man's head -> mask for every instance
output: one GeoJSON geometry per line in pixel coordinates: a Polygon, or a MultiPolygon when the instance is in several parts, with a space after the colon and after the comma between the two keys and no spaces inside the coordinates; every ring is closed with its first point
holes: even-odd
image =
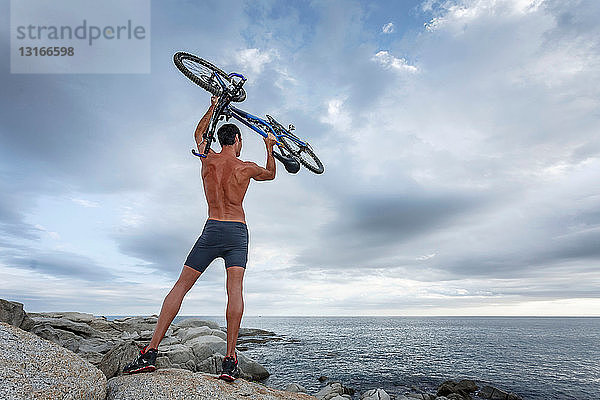
{"type": "Polygon", "coordinates": [[[218,130],[217,134],[219,142],[222,147],[227,146],[235,146],[236,155],[239,156],[241,151],[241,143],[242,139],[240,130],[236,125],[230,123],[222,125],[218,130]]]}

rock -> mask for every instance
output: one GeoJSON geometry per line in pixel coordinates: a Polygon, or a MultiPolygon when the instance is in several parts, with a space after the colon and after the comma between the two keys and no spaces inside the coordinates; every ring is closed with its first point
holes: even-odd
{"type": "Polygon", "coordinates": [[[521,400],[521,397],[513,393],[508,393],[492,386],[487,385],[482,387],[480,391],[476,394],[480,397],[485,399],[500,400],[521,400]]]}
{"type": "Polygon", "coordinates": [[[172,364],[178,364],[183,365],[189,360],[195,359],[194,354],[191,348],[182,344],[177,344],[170,346],[160,354],[169,358],[172,364]]]}
{"type": "Polygon", "coordinates": [[[459,383],[455,385],[455,390],[461,390],[465,391],[469,393],[472,393],[478,390],[478,386],[477,385],[473,380],[464,379],[459,382],[459,383]]]}
{"type": "Polygon", "coordinates": [[[239,329],[239,335],[237,335],[241,337],[246,336],[275,336],[277,335],[273,332],[264,330],[256,328],[247,328],[243,327],[239,329]]]}
{"type": "Polygon", "coordinates": [[[447,380],[441,384],[438,388],[437,392],[437,396],[444,396],[451,400],[471,400],[470,392],[473,392],[477,390],[477,386],[474,381],[470,380],[462,380],[458,383],[451,380],[447,380]],[[453,394],[458,396],[450,396],[453,394]]]}
{"type": "Polygon", "coordinates": [[[328,380],[328,377],[326,376],[322,376],[324,375],[321,376],[318,378],[319,382],[323,383],[324,382],[328,380]]]}
{"type": "Polygon", "coordinates": [[[136,340],[140,338],[140,335],[136,332],[122,332],[120,338],[124,340],[136,340]]]}
{"type": "Polygon", "coordinates": [[[206,326],[199,326],[201,327],[196,327],[184,329],[180,329],[177,334],[177,337],[183,342],[187,342],[187,341],[200,336],[206,336],[212,334],[212,329],[206,326]]]}
{"type": "Polygon", "coordinates": [[[317,392],[314,396],[319,400],[330,400],[336,396],[344,394],[344,387],[338,382],[334,382],[327,385],[317,392]]]}
{"type": "Polygon", "coordinates": [[[121,331],[125,331],[130,333],[137,332],[140,334],[144,331],[153,331],[156,325],[158,319],[156,316],[144,317],[137,316],[135,317],[129,317],[118,319],[116,319],[112,322],[117,329],[121,331]]]}
{"type": "Polygon", "coordinates": [[[202,400],[238,400],[242,399],[263,400],[277,400],[281,399],[298,400],[315,400],[315,397],[300,393],[291,393],[271,388],[258,384],[239,379],[232,384],[219,379],[215,376],[203,373],[194,373],[185,370],[165,369],[150,373],[116,377],[109,380],[107,387],[107,400],[202,400]]]}
{"type": "Polygon", "coordinates": [[[224,340],[228,339],[227,338],[227,334],[221,330],[217,329],[212,329],[211,331],[211,335],[219,337],[224,340]]]}
{"type": "Polygon", "coordinates": [[[169,358],[165,356],[158,356],[156,362],[156,367],[159,368],[167,369],[168,368],[173,368],[173,366],[169,358]]]}
{"type": "Polygon", "coordinates": [[[247,357],[242,354],[237,354],[238,358],[238,364],[243,376],[247,379],[256,380],[261,380],[266,379],[270,375],[268,371],[260,364],[253,360],[247,357]]]}
{"type": "Polygon", "coordinates": [[[301,392],[302,393],[306,393],[306,389],[302,386],[296,383],[291,383],[286,386],[285,391],[287,391],[297,393],[301,392]]]}
{"type": "Polygon", "coordinates": [[[361,395],[360,399],[363,400],[390,400],[390,396],[382,389],[378,388],[379,389],[372,389],[365,392],[361,395]]]}
{"type": "Polygon", "coordinates": [[[171,336],[173,337],[164,337],[159,346],[159,351],[161,346],[169,346],[175,344],[181,344],[181,341],[175,336],[171,336]]]}
{"type": "Polygon", "coordinates": [[[192,328],[204,326],[208,327],[212,329],[220,329],[219,325],[215,322],[211,321],[203,320],[195,318],[190,318],[179,322],[174,325],[180,328],[192,328]]]}
{"type": "Polygon", "coordinates": [[[213,355],[203,361],[197,365],[197,372],[203,372],[208,373],[216,375],[222,373],[222,365],[223,357],[217,354],[213,354],[213,355]]]}
{"type": "Polygon", "coordinates": [[[139,353],[140,349],[141,348],[132,341],[123,342],[116,345],[103,356],[97,367],[102,371],[107,378],[111,378],[119,374],[127,364],[131,362],[139,353]]]}
{"type": "MultiPolygon", "coordinates": [[[[95,334],[94,330],[87,324],[82,322],[75,322],[65,318],[59,317],[60,318],[46,317],[35,317],[33,318],[35,326],[32,330],[35,334],[35,331],[43,327],[50,327],[64,331],[70,332],[77,335],[85,338],[90,337],[95,334]]],[[[104,335],[98,335],[101,336],[106,336],[104,335]]]]}
{"type": "MultiPolygon", "coordinates": [[[[140,348],[148,343],[153,333],[157,320],[157,316],[143,317],[129,317],[108,321],[103,317],[96,317],[90,314],[70,312],[57,312],[53,313],[31,313],[33,325],[31,331],[41,337],[65,347],[100,368],[108,378],[115,376],[125,365],[133,360],[139,350],[132,350],[136,346],[140,348]]],[[[187,369],[193,372],[202,371],[220,374],[221,362],[226,350],[226,333],[222,331],[216,323],[197,319],[187,319],[180,324],[169,327],[164,338],[159,347],[159,356],[163,357],[159,366],[187,369]]],[[[241,376],[253,380],[262,380],[269,376],[268,371],[258,363],[238,353],[240,364],[241,376]]],[[[5,308],[12,310],[10,316],[23,310],[18,303],[4,302],[5,308]]],[[[249,332],[263,334],[268,331],[246,329],[249,332]]]]}
{"type": "Polygon", "coordinates": [[[103,373],[88,362],[66,349],[6,323],[0,323],[0,399],[7,399],[70,399],[75,400],[79,399],[104,400],[106,395],[106,378],[103,373]]]}
{"type": "Polygon", "coordinates": [[[0,299],[0,322],[4,322],[27,331],[33,327],[33,322],[29,316],[25,312],[23,308],[23,304],[17,302],[0,299]]]}
{"type": "Polygon", "coordinates": [[[94,315],[86,313],[74,312],[53,312],[51,313],[44,313],[40,314],[53,318],[64,318],[74,322],[79,322],[88,323],[92,321],[96,318],[94,315]]]}

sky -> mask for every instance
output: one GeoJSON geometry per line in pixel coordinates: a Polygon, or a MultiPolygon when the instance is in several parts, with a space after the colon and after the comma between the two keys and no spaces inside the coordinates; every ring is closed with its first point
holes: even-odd
{"type": "MultiPolygon", "coordinates": [[[[191,155],[194,128],[210,103],[210,95],[186,79],[171,63],[174,52],[185,50],[247,77],[247,100],[239,106],[256,115],[270,114],[284,124],[294,123],[297,134],[310,142],[326,168],[319,176],[304,169],[292,176],[279,165],[275,181],[251,183],[244,204],[250,235],[250,253],[244,281],[245,315],[471,315],[600,316],[600,23],[600,2],[594,0],[254,1],[151,2],[151,74],[10,74],[9,1],[0,3],[0,233],[0,298],[23,302],[27,311],[78,311],[104,315],[156,315],[207,219],[207,208],[202,191],[199,160],[191,155]]],[[[205,271],[185,299],[180,313],[184,315],[223,315],[226,304],[224,264],[218,259],[205,271]]],[[[245,127],[241,158],[265,165],[265,150],[261,138],[245,127]]]]}

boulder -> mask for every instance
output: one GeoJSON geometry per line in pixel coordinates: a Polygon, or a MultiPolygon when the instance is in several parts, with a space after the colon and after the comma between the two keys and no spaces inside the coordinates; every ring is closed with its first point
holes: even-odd
{"type": "Polygon", "coordinates": [[[181,328],[191,328],[204,326],[208,327],[212,329],[220,329],[219,325],[215,322],[211,321],[203,320],[196,318],[190,318],[179,322],[174,326],[181,328]]]}
{"type": "MultiPolygon", "coordinates": [[[[421,393],[408,393],[403,396],[404,397],[408,399],[427,400],[435,400],[436,398],[435,394],[421,393]]],[[[401,399],[396,399],[399,400],[401,399]]]]}
{"type": "Polygon", "coordinates": [[[390,396],[383,389],[379,388],[377,389],[372,389],[365,392],[361,395],[360,399],[363,400],[390,400],[390,396]]]}
{"type": "Polygon", "coordinates": [[[76,399],[104,400],[106,395],[106,378],[103,373],[87,361],[79,357],[70,351],[62,347],[8,324],[0,322],[0,398],[9,400],[32,399],[76,399]]]}
{"type": "Polygon", "coordinates": [[[265,400],[315,400],[315,397],[300,393],[291,393],[271,388],[258,384],[239,379],[232,384],[219,379],[213,375],[202,373],[192,373],[191,371],[174,369],[164,369],[150,373],[116,377],[109,380],[107,387],[107,400],[202,400],[238,400],[242,399],[265,400]]]}
{"type": "Polygon", "coordinates": [[[219,329],[212,329],[211,331],[211,335],[219,337],[224,340],[227,340],[227,333],[219,329]]]}
{"type": "Polygon", "coordinates": [[[33,322],[29,316],[25,312],[23,308],[23,304],[17,302],[0,299],[0,322],[4,322],[27,331],[33,327],[33,322]]]}
{"type": "Polygon", "coordinates": [[[508,393],[492,386],[487,385],[482,387],[480,391],[477,393],[478,397],[485,399],[500,400],[521,400],[521,397],[513,393],[508,393]]]}
{"type": "Polygon", "coordinates": [[[444,396],[451,400],[471,400],[470,393],[475,392],[478,388],[474,381],[470,380],[462,380],[457,383],[451,380],[447,380],[442,383],[438,388],[437,392],[437,396],[444,396]],[[451,397],[452,393],[456,395],[451,397]]]}
{"type": "Polygon", "coordinates": [[[177,336],[182,342],[187,342],[187,341],[200,336],[212,335],[212,329],[206,326],[199,326],[201,327],[196,327],[184,329],[179,329],[177,336]]]}
{"type": "Polygon", "coordinates": [[[119,374],[128,363],[135,359],[142,347],[131,341],[123,342],[116,345],[109,351],[105,354],[98,364],[98,368],[102,371],[107,378],[111,378],[119,374]]]}
{"type": "Polygon", "coordinates": [[[172,364],[184,365],[187,361],[191,360],[195,360],[194,354],[191,348],[185,345],[181,344],[177,344],[166,347],[163,351],[159,351],[162,356],[163,355],[169,358],[172,364]]]}
{"type": "Polygon", "coordinates": [[[327,385],[317,392],[314,396],[319,400],[330,400],[336,396],[344,394],[344,388],[340,382],[334,382],[327,385]]]}
{"type": "Polygon", "coordinates": [[[143,316],[138,316],[134,317],[128,317],[116,319],[112,322],[118,330],[127,332],[131,333],[136,332],[141,335],[142,331],[153,331],[156,325],[158,318],[157,316],[141,317],[143,316]]]}
{"type": "Polygon", "coordinates": [[[286,386],[285,391],[287,391],[297,393],[305,393],[307,392],[305,388],[302,386],[296,383],[291,383],[286,386]]]}

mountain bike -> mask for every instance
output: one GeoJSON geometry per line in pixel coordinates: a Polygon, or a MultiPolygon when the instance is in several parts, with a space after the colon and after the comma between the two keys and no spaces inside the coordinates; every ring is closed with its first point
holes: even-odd
{"type": "Polygon", "coordinates": [[[230,104],[232,102],[243,102],[246,98],[246,93],[242,86],[247,80],[241,73],[226,73],[211,63],[190,53],[182,52],[176,52],[173,59],[176,66],[191,81],[219,98],[206,135],[207,144],[202,155],[193,150],[193,154],[199,157],[206,157],[214,138],[214,133],[218,122],[224,119],[228,121],[232,117],[236,119],[262,136],[267,137],[270,132],[277,138],[277,151],[273,149],[273,156],[283,164],[288,172],[297,173],[301,164],[309,170],[317,174],[324,173],[324,166],[314,152],[310,144],[292,133],[296,128],[291,124],[286,128],[269,115],[264,119],[260,118],[230,104]]]}

